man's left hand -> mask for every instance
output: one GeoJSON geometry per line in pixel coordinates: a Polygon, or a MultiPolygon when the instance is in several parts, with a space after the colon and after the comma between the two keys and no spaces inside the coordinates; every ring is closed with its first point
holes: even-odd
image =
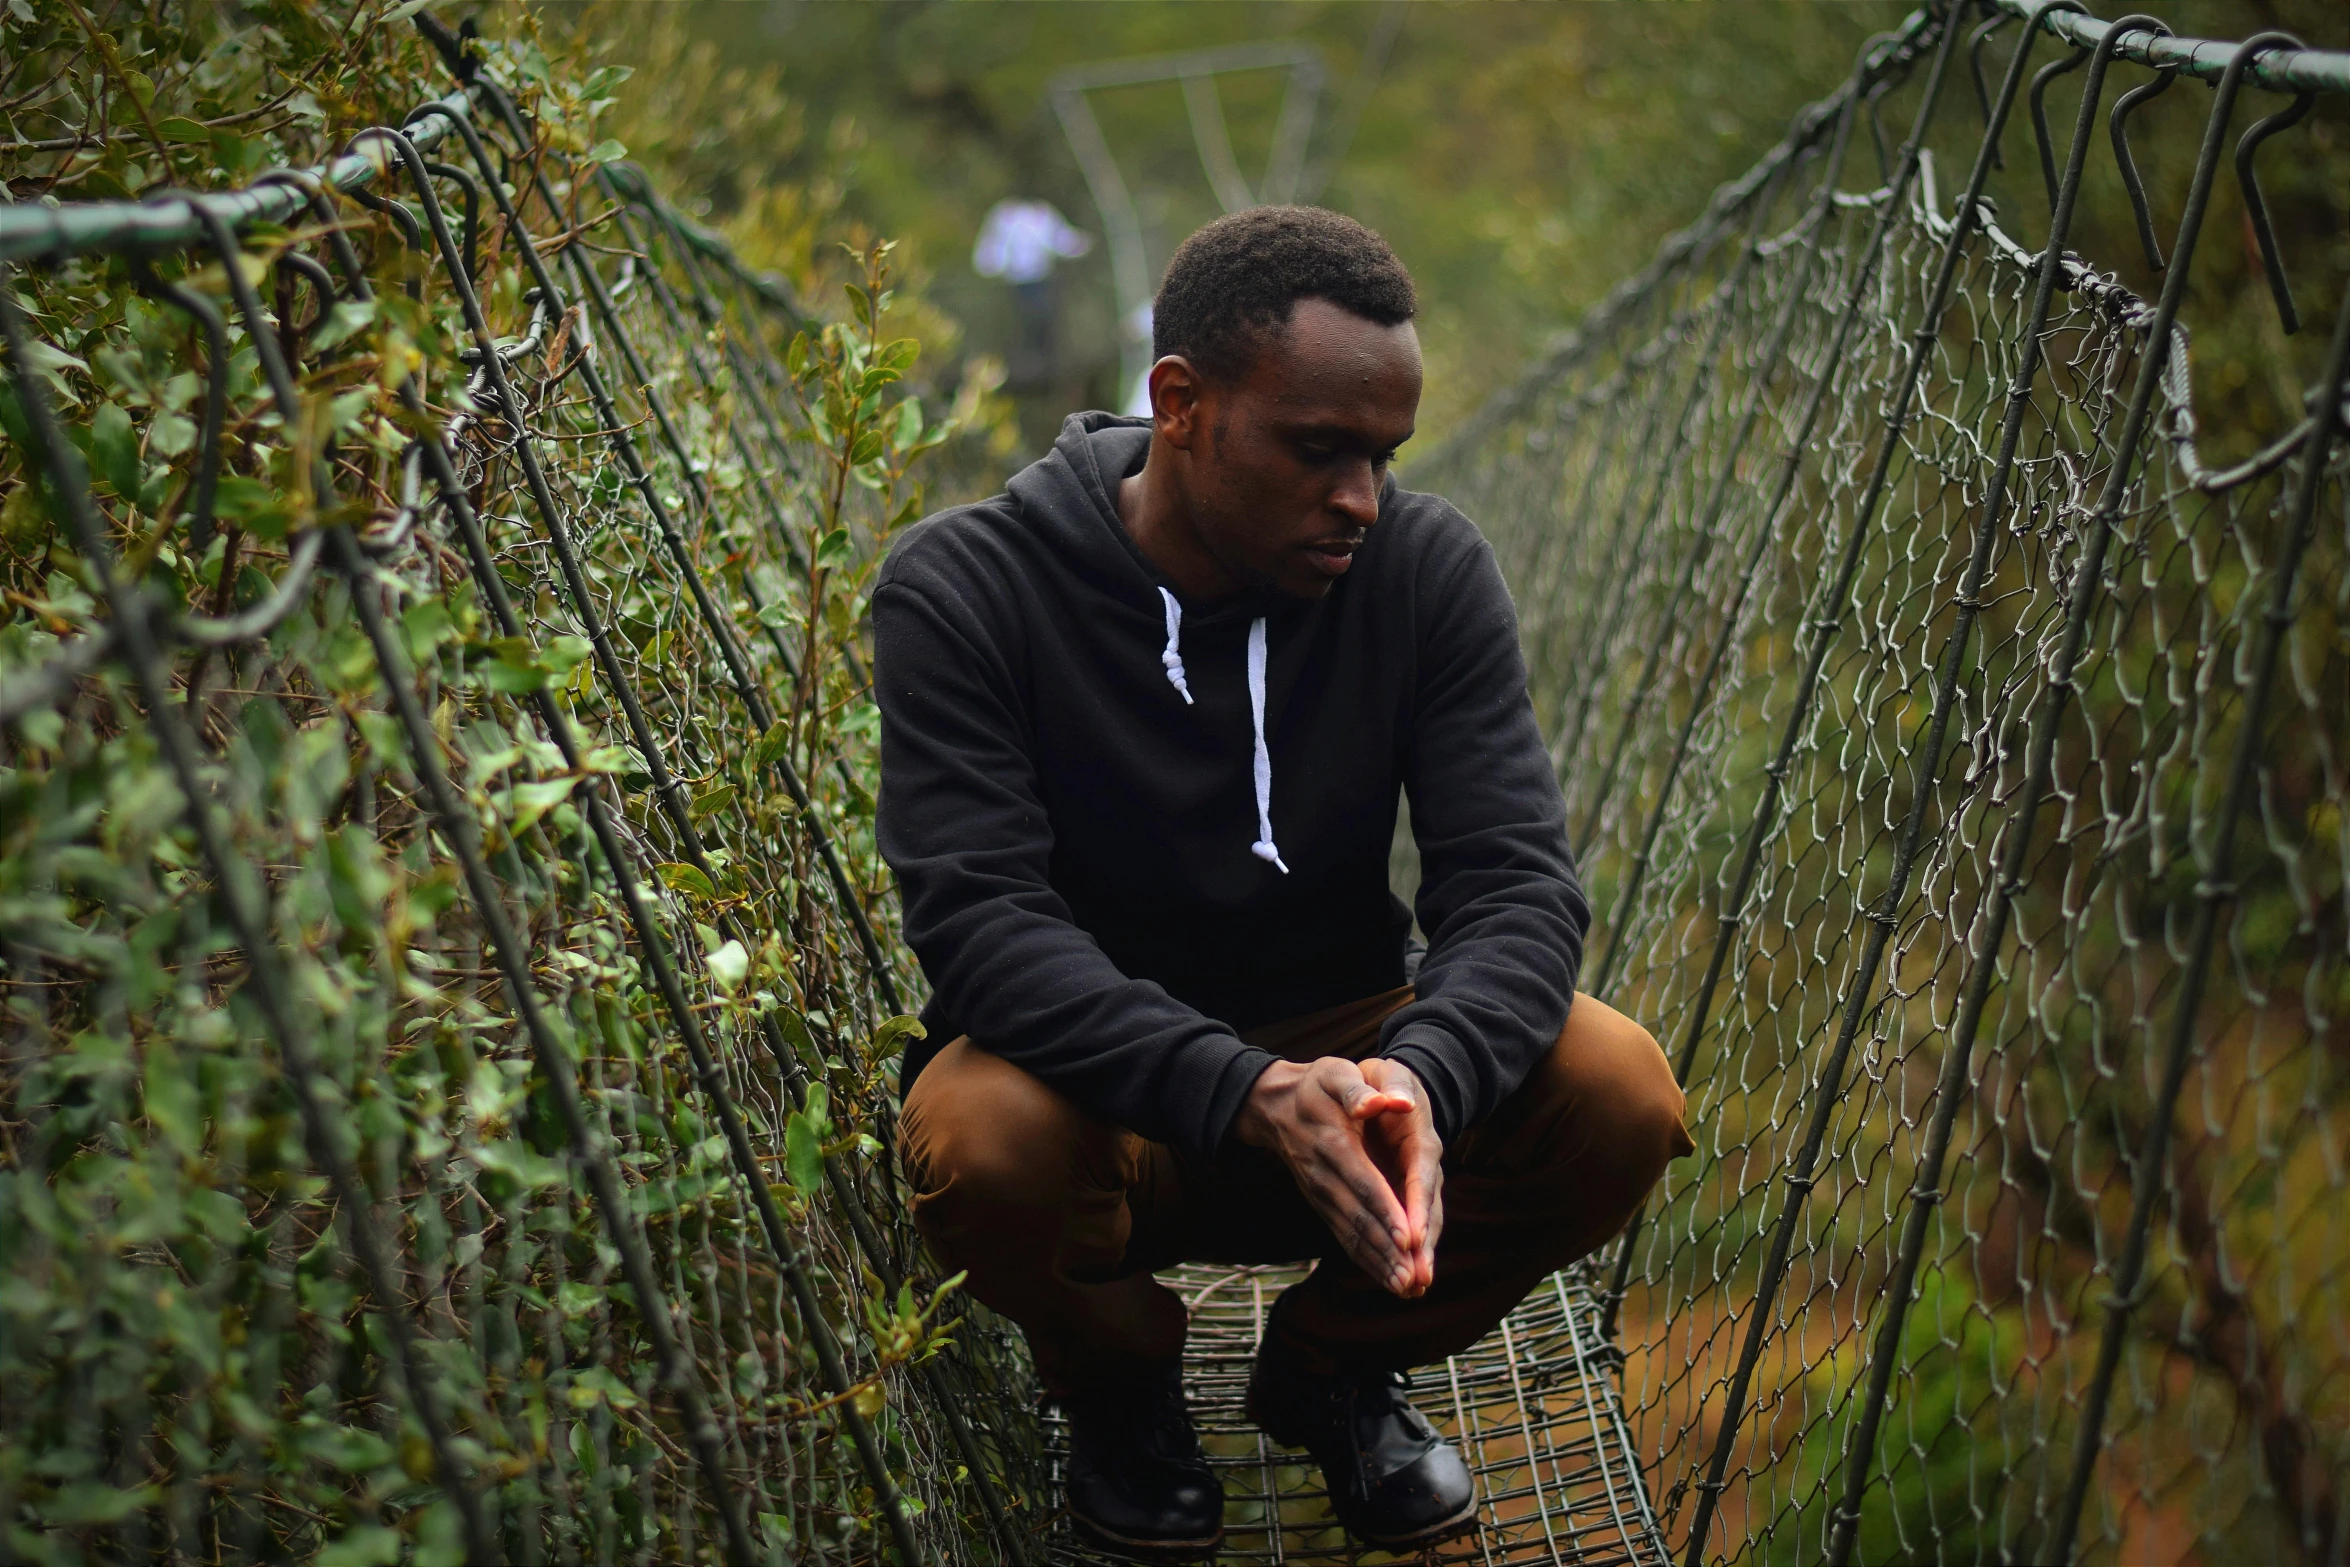
{"type": "Polygon", "coordinates": [[[1441,1143],[1433,1122],[1429,1096],[1415,1073],[1400,1062],[1374,1057],[1359,1062],[1364,1079],[1393,1099],[1409,1099],[1411,1109],[1393,1108],[1371,1118],[1363,1127],[1365,1146],[1404,1206],[1409,1240],[1405,1263],[1411,1274],[1407,1287],[1395,1292],[1412,1298],[1426,1291],[1434,1281],[1436,1248],[1443,1225],[1441,1143]]]}

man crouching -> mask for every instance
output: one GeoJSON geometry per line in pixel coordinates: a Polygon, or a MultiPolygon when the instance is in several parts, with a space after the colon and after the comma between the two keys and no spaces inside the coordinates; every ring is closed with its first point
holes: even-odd
{"type": "Polygon", "coordinates": [[[1070,1511],[1089,1536],[1127,1555],[1176,1559],[1212,1554],[1222,1535],[1222,1495],[1189,1423],[1179,1374],[1186,1310],[1152,1273],[1181,1262],[1319,1262],[1272,1310],[1249,1387],[1249,1412],[1273,1440],[1314,1453],[1340,1521],[1367,1545],[1410,1551],[1473,1525],[1478,1501],[1467,1465],[1403,1396],[1400,1373],[1471,1346],[1547,1275],[1614,1236],[1687,1139],[1681,1093],[1647,1032],[1574,986],[1589,917],[1565,838],[1562,798],[1531,709],[1511,599],[1476,527],[1442,498],[1398,490],[1387,469],[1414,426],[1422,380],[1411,279],[1382,240],[1352,220],[1314,208],[1264,206],[1208,224],[1172,258],[1156,303],[1150,420],[1083,414],[1001,496],[925,519],[897,542],[872,596],[883,747],[879,842],[902,884],[905,933],[932,984],[928,1040],[906,1056],[902,1154],[921,1234],[975,1296],[1023,1327],[1047,1386],[1071,1414],[1070,1511]],[[1424,868],[1415,910],[1391,894],[1387,864],[1402,790],[1424,868]]]}

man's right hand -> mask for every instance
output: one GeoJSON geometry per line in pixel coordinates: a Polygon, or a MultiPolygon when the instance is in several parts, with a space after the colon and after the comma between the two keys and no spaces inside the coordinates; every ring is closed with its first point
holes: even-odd
{"type": "Polygon", "coordinates": [[[1424,1292],[1429,1282],[1423,1253],[1432,1250],[1414,1230],[1403,1202],[1366,1147],[1365,1128],[1376,1116],[1412,1114],[1420,1108],[1411,1096],[1375,1086],[1354,1061],[1328,1056],[1309,1063],[1277,1061],[1260,1075],[1231,1128],[1243,1141],[1278,1153],[1293,1173],[1304,1195],[1354,1262],[1393,1293],[1410,1299],[1424,1292]]]}

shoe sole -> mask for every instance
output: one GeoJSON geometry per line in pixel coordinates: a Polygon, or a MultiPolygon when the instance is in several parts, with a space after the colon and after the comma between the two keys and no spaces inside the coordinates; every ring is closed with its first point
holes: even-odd
{"type": "Polygon", "coordinates": [[[1214,1535],[1190,1540],[1140,1540],[1125,1536],[1098,1524],[1072,1509],[1068,1515],[1078,1532],[1090,1542],[1112,1553],[1133,1561],[1185,1563],[1212,1559],[1218,1554],[1225,1534],[1220,1526],[1214,1535]]]}
{"type": "Polygon", "coordinates": [[[1407,1536],[1383,1537],[1364,1532],[1340,1519],[1352,1534],[1370,1548],[1397,1554],[1424,1549],[1474,1531],[1480,1524],[1480,1503],[1473,1491],[1471,1496],[1461,1509],[1447,1518],[1407,1536]]]}

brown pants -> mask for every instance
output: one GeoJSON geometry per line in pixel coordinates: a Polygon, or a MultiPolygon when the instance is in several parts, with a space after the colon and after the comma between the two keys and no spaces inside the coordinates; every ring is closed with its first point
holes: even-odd
{"type": "MultiPolygon", "coordinates": [[[[1315,1368],[1408,1369],[1468,1348],[1548,1275],[1615,1236],[1672,1159],[1694,1149],[1682,1121],[1684,1098],[1656,1041],[1639,1025],[1594,998],[1578,995],[1556,1045],[1494,1114],[1454,1140],[1444,1153],[1444,1220],[1431,1290],[1414,1301],[1393,1296],[1347,1259],[1274,1153],[1230,1139],[1212,1158],[1189,1157],[1091,1115],[1027,1072],[961,1037],[947,1045],[919,1076],[905,1103],[900,1140],[917,1226],[946,1270],[967,1270],[970,1293],[1023,1327],[1048,1387],[1059,1392],[1179,1355],[1186,1331],[1184,1304],[1151,1274],[1179,1262],[1269,1263],[1319,1259],[1314,1273],[1279,1297],[1267,1335],[1315,1368]]],[[[1413,997],[1408,988],[1250,1032],[1248,1041],[1295,1061],[1372,1053],[1382,1020],[1413,997]]]]}

